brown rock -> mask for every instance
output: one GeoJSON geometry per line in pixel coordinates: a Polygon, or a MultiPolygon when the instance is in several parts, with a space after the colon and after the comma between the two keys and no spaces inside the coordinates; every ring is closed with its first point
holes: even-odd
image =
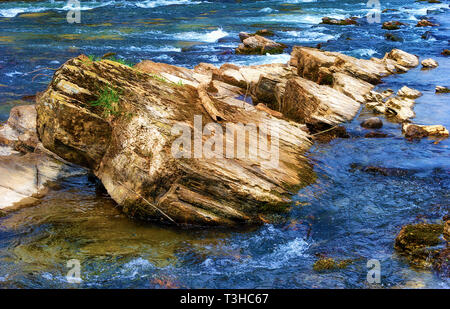
{"type": "Polygon", "coordinates": [[[258,35],[254,35],[247,38],[242,41],[242,44],[239,44],[238,48],[236,48],[236,54],[256,54],[263,55],[268,53],[271,54],[278,54],[282,53],[287,46],[283,44],[277,43],[262,36],[258,35]]]}
{"type": "Polygon", "coordinates": [[[383,124],[382,120],[380,118],[376,117],[372,117],[363,121],[360,125],[365,128],[373,129],[377,129],[382,128],[383,124]]]}
{"type": "Polygon", "coordinates": [[[438,26],[438,25],[431,22],[427,20],[423,19],[421,20],[417,23],[416,27],[419,27],[438,26]]]}

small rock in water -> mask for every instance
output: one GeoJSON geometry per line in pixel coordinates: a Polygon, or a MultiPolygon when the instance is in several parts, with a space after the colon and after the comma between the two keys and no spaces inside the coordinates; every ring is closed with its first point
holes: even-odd
{"type": "Polygon", "coordinates": [[[243,40],[243,43],[239,45],[236,49],[236,54],[254,54],[265,55],[266,53],[273,54],[278,54],[282,53],[287,46],[268,39],[258,35],[254,35],[247,38],[243,40]]]}
{"type": "Polygon", "coordinates": [[[431,68],[435,68],[439,66],[437,62],[433,59],[429,58],[430,59],[426,59],[421,62],[421,63],[423,67],[423,68],[427,68],[427,69],[431,68]]]}
{"type": "Polygon", "coordinates": [[[384,22],[382,26],[382,29],[391,30],[396,30],[400,28],[400,26],[406,25],[404,23],[397,21],[390,21],[388,22],[384,22]]]}
{"type": "Polygon", "coordinates": [[[404,40],[400,37],[391,33],[386,33],[385,36],[386,40],[392,41],[395,42],[403,42],[404,40]]]}
{"type": "Polygon", "coordinates": [[[440,125],[419,125],[407,123],[404,123],[402,127],[402,131],[404,132],[406,138],[413,139],[419,139],[425,137],[431,136],[440,137],[446,137],[450,136],[448,131],[444,126],[440,125]]]}
{"type": "Polygon", "coordinates": [[[427,20],[423,19],[421,20],[417,23],[416,27],[423,27],[434,26],[438,26],[438,25],[431,22],[427,20]]]}
{"type": "Polygon", "coordinates": [[[382,127],[383,125],[383,123],[381,119],[377,117],[372,117],[363,121],[360,125],[365,128],[374,129],[378,129],[382,127]]]}
{"type": "Polygon", "coordinates": [[[450,50],[448,49],[444,49],[442,53],[441,54],[445,56],[450,56],[450,50]]]}
{"type": "Polygon", "coordinates": [[[448,87],[440,86],[436,86],[436,90],[435,88],[436,93],[450,93],[450,89],[448,87]]]}
{"type": "Polygon", "coordinates": [[[345,19],[338,19],[327,17],[323,17],[322,20],[321,24],[338,25],[356,25],[358,24],[356,20],[358,18],[354,17],[353,17],[345,19]]]}
{"type": "Polygon", "coordinates": [[[410,88],[406,86],[403,86],[397,93],[398,96],[403,97],[414,99],[418,98],[423,95],[422,94],[420,91],[410,88]]]}
{"type": "Polygon", "coordinates": [[[366,134],[365,133],[365,138],[385,138],[389,136],[388,134],[379,132],[370,132],[366,134]]]}

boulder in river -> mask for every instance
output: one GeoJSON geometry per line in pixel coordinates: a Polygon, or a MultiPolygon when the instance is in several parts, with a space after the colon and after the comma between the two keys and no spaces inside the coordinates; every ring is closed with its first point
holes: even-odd
{"type": "Polygon", "coordinates": [[[450,50],[448,49],[444,49],[442,53],[441,54],[445,56],[450,56],[450,50]]]}
{"type": "Polygon", "coordinates": [[[428,69],[437,68],[439,66],[437,62],[433,59],[429,58],[424,60],[421,63],[424,69],[428,69]]]}
{"type": "Polygon", "coordinates": [[[249,55],[254,54],[260,55],[271,54],[278,54],[282,53],[287,46],[283,44],[276,42],[259,35],[255,35],[247,37],[243,40],[241,44],[236,48],[236,54],[245,54],[249,55]]]}
{"type": "Polygon", "coordinates": [[[406,138],[415,139],[431,136],[434,137],[443,137],[445,138],[449,136],[449,132],[444,126],[440,125],[420,125],[408,123],[404,123],[402,127],[402,131],[404,132],[406,138]]]}
{"type": "Polygon", "coordinates": [[[382,26],[382,29],[391,30],[395,30],[400,29],[400,27],[405,25],[404,23],[397,21],[387,21],[389,22],[384,22],[382,26]]]}

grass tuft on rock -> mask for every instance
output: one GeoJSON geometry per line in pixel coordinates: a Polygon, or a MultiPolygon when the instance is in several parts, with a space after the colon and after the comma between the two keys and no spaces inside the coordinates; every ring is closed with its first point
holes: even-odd
{"type": "Polygon", "coordinates": [[[106,86],[101,90],[97,100],[91,102],[91,106],[98,107],[102,108],[104,117],[112,115],[116,116],[120,114],[119,105],[120,91],[119,91],[108,86],[106,86]]]}

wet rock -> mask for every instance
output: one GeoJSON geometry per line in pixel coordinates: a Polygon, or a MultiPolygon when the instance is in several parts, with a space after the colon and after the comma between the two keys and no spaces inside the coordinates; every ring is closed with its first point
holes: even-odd
{"type": "Polygon", "coordinates": [[[409,170],[398,168],[390,168],[374,166],[366,166],[364,167],[352,166],[353,169],[359,169],[364,172],[367,173],[375,175],[389,176],[398,177],[402,177],[410,175],[414,172],[409,170]]]}
{"type": "Polygon", "coordinates": [[[380,118],[376,117],[372,117],[363,121],[360,125],[365,128],[372,129],[378,129],[382,128],[383,124],[382,120],[380,118]]]}
{"type": "Polygon", "coordinates": [[[433,59],[429,58],[430,59],[426,59],[421,62],[421,63],[423,67],[424,68],[428,69],[435,68],[439,66],[437,62],[433,59]]]}
{"type": "Polygon", "coordinates": [[[438,253],[434,255],[433,255],[432,259],[433,263],[433,269],[438,272],[441,276],[446,278],[450,278],[450,248],[445,248],[438,253]]]}
{"type": "Polygon", "coordinates": [[[383,13],[394,12],[398,11],[398,9],[385,9],[381,12],[383,13]]]}
{"type": "Polygon", "coordinates": [[[449,136],[449,132],[444,126],[440,125],[419,125],[408,123],[404,123],[402,127],[402,131],[403,131],[406,138],[413,139],[418,139],[430,136],[437,137],[443,137],[445,138],[449,136]]]}
{"type": "Polygon", "coordinates": [[[322,20],[321,24],[336,25],[344,26],[347,25],[357,25],[358,23],[356,19],[358,19],[355,17],[343,19],[338,19],[327,17],[323,17],[322,20]]]}
{"type": "Polygon", "coordinates": [[[409,68],[417,67],[419,64],[419,58],[416,56],[403,51],[398,49],[393,49],[392,51],[388,53],[385,57],[385,59],[391,59],[395,61],[400,65],[404,67],[409,68]]]}
{"type": "Polygon", "coordinates": [[[412,98],[398,96],[394,97],[390,97],[389,93],[385,95],[373,91],[365,97],[368,99],[368,103],[366,103],[366,107],[372,109],[376,112],[384,114],[392,120],[400,122],[403,122],[411,118],[416,117],[413,109],[415,102],[412,98]],[[387,98],[385,97],[389,97],[386,101],[383,101],[387,98]]]}
{"type": "Polygon", "coordinates": [[[435,24],[428,20],[423,19],[421,20],[417,23],[416,27],[430,27],[437,26],[439,25],[435,24]]]}
{"type": "Polygon", "coordinates": [[[397,35],[390,33],[386,33],[385,36],[386,39],[390,41],[397,42],[402,42],[404,41],[403,38],[402,38],[397,35]]]}
{"type": "Polygon", "coordinates": [[[431,31],[426,31],[425,33],[421,35],[421,38],[425,40],[430,40],[428,39],[432,38],[431,31]]]}
{"type": "Polygon", "coordinates": [[[382,26],[382,29],[391,30],[395,30],[400,29],[400,27],[405,25],[404,23],[397,21],[390,21],[388,22],[384,22],[382,26]]]}
{"type": "Polygon", "coordinates": [[[450,56],[450,50],[448,49],[444,49],[442,53],[441,54],[445,56],[450,56]]]}
{"type": "Polygon", "coordinates": [[[259,30],[255,32],[255,35],[259,35],[265,37],[269,36],[273,36],[276,34],[272,31],[267,29],[261,29],[263,30],[259,30]]]}
{"type": "Polygon", "coordinates": [[[344,269],[348,267],[348,265],[352,264],[354,262],[350,259],[347,259],[339,261],[337,261],[332,258],[324,258],[326,257],[318,259],[314,264],[313,267],[313,271],[320,272],[333,270],[344,269]]]}
{"type": "Polygon", "coordinates": [[[435,91],[436,93],[441,94],[446,93],[450,93],[450,88],[442,86],[436,86],[435,91]]]}
{"type": "Polygon", "coordinates": [[[437,246],[441,243],[440,236],[443,231],[443,225],[439,224],[431,224],[421,223],[419,224],[412,224],[404,226],[396,237],[394,247],[398,252],[407,258],[410,264],[416,267],[423,268],[431,267],[432,263],[430,257],[437,254],[440,251],[437,249],[433,249],[433,247],[437,246]]]}
{"type": "Polygon", "coordinates": [[[243,40],[241,44],[236,48],[236,54],[248,54],[246,55],[253,54],[264,55],[268,53],[271,54],[278,54],[282,53],[287,46],[283,44],[277,43],[262,36],[258,35],[254,35],[247,38],[243,40]]]}
{"type": "Polygon", "coordinates": [[[422,96],[422,94],[420,91],[410,88],[406,86],[403,86],[402,88],[398,90],[397,95],[400,97],[404,97],[412,99],[414,99],[418,98],[422,96]]]}

